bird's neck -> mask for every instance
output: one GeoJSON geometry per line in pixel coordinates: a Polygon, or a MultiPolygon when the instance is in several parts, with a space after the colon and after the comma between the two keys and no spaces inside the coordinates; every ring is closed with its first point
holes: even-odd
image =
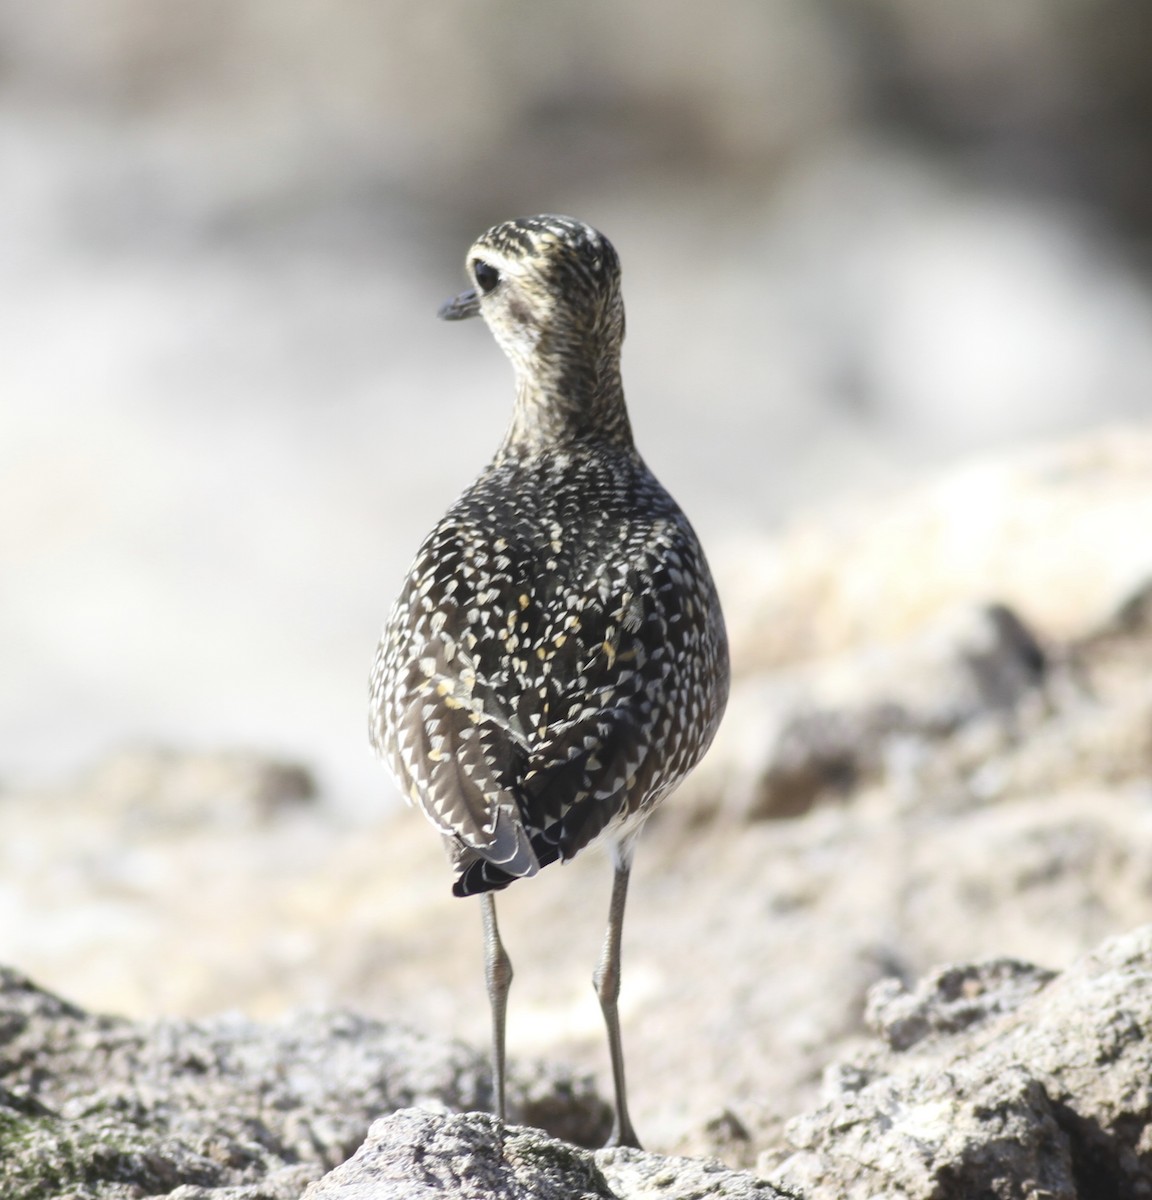
{"type": "Polygon", "coordinates": [[[618,357],[602,359],[594,364],[556,364],[549,369],[517,372],[516,400],[511,423],[498,457],[514,457],[589,443],[608,444],[624,449],[633,448],[633,439],[625,402],[618,357]]]}

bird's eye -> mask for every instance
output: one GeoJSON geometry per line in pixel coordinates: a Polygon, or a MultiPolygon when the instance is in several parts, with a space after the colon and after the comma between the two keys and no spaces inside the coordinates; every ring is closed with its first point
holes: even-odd
{"type": "Polygon", "coordinates": [[[477,259],[472,262],[472,271],[478,286],[483,294],[490,294],[499,283],[501,278],[499,270],[483,260],[477,259]]]}

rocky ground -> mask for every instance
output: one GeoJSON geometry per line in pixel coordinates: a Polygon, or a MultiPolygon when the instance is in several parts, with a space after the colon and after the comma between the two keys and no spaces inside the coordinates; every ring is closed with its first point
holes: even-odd
{"type": "MultiPolygon", "coordinates": [[[[814,516],[719,563],[738,675],[729,716],[712,756],[645,834],[626,931],[623,1012],[636,1123],[651,1153],[586,1153],[527,1130],[510,1134],[500,1158],[489,1121],[451,1114],[484,1106],[487,1010],[480,976],[479,914],[453,898],[436,838],[409,812],[371,825],[336,816],[303,769],[239,753],[123,752],[48,793],[0,793],[0,959],[14,965],[0,992],[0,1108],[5,1196],[267,1198],[429,1195],[1079,1197],[1152,1195],[1152,987],[1152,428],[1128,427],[961,469],[913,493],[814,516]]],[[[501,896],[502,927],[517,970],[510,1016],[516,1118],[581,1144],[595,1144],[603,1128],[607,1073],[598,1009],[588,983],[606,913],[609,865],[592,853],[501,896]]]]}

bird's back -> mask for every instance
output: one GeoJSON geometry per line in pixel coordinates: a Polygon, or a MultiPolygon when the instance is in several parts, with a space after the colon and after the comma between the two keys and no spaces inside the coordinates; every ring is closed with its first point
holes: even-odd
{"type": "Polygon", "coordinates": [[[500,887],[558,858],[570,858],[606,827],[638,820],[697,763],[714,735],[726,700],[728,681],[726,640],[718,600],[702,550],[685,516],[631,448],[593,443],[496,459],[425,538],[393,611],[372,672],[372,734],[403,790],[443,832],[456,860],[458,895],[500,887]]]}

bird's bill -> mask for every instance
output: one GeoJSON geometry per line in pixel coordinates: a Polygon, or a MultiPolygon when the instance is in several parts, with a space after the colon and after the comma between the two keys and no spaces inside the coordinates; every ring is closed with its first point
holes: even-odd
{"type": "Polygon", "coordinates": [[[460,320],[478,316],[480,312],[479,295],[475,289],[469,289],[443,304],[438,311],[438,318],[446,320],[460,320]]]}

